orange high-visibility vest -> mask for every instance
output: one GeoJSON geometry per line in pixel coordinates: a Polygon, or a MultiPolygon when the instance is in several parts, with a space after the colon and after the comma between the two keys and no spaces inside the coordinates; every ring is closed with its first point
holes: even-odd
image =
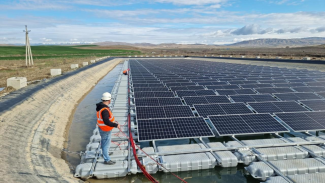
{"type": "Polygon", "coordinates": [[[123,73],[124,74],[126,75],[128,71],[129,70],[124,70],[123,73]]]}
{"type": "Polygon", "coordinates": [[[108,119],[112,122],[116,121],[115,120],[115,118],[111,112],[109,108],[102,108],[101,110],[97,112],[97,124],[102,131],[111,131],[114,127],[109,126],[104,123],[102,116],[102,111],[104,110],[108,110],[110,118],[108,119]]]}

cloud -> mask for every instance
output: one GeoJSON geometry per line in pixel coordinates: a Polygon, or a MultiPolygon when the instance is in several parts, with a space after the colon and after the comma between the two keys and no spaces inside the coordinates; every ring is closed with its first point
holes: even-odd
{"type": "Polygon", "coordinates": [[[211,4],[215,5],[227,2],[229,0],[154,0],[155,2],[164,3],[170,3],[178,5],[213,5],[211,4]]]}
{"type": "Polygon", "coordinates": [[[252,25],[247,25],[241,28],[235,30],[231,32],[232,34],[237,35],[243,35],[260,34],[266,34],[272,32],[273,30],[272,28],[262,29],[261,28],[259,25],[255,24],[250,24],[252,25]]]}

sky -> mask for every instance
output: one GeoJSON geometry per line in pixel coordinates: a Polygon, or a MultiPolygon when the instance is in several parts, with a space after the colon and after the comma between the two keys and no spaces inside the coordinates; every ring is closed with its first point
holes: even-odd
{"type": "Polygon", "coordinates": [[[28,25],[30,40],[31,44],[86,43],[93,43],[107,41],[137,43],[152,43],[156,44],[163,43],[194,44],[229,44],[242,41],[263,38],[278,38],[282,39],[310,37],[325,37],[325,0],[121,0],[117,1],[109,0],[0,0],[0,44],[24,44],[24,26],[28,25]]]}

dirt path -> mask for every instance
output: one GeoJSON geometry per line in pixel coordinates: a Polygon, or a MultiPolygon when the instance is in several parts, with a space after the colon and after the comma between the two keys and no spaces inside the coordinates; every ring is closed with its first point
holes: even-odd
{"type": "Polygon", "coordinates": [[[65,129],[69,121],[69,117],[79,99],[95,85],[99,79],[105,75],[119,63],[123,59],[116,59],[99,65],[62,80],[37,92],[21,104],[1,115],[0,120],[0,146],[1,150],[0,163],[1,166],[0,171],[1,175],[0,182],[71,182],[79,182],[80,180],[73,177],[67,164],[61,157],[61,149],[63,149],[65,129]]]}

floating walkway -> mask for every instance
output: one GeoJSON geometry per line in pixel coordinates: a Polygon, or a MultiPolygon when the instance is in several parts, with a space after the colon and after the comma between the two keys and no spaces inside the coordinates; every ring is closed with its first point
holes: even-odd
{"type": "MultiPolygon", "coordinates": [[[[325,136],[316,137],[310,133],[302,133],[304,136],[296,137],[284,137],[274,132],[272,139],[239,140],[234,136],[230,137],[234,140],[225,143],[217,142],[205,142],[204,138],[194,138],[196,144],[167,145],[163,146],[157,145],[155,140],[152,141],[153,147],[146,147],[141,149],[156,160],[154,161],[141,151],[137,150],[137,156],[141,161],[147,172],[151,174],[155,174],[159,171],[168,172],[181,172],[208,169],[212,169],[217,166],[228,168],[234,168],[241,164],[245,165],[246,172],[254,178],[267,183],[288,183],[325,182],[325,136]],[[155,161],[159,162],[163,167],[157,164],[155,161]]],[[[136,164],[128,138],[124,134],[129,134],[128,119],[128,115],[131,114],[131,131],[133,136],[137,141],[137,128],[135,119],[134,102],[132,90],[132,83],[128,84],[128,78],[133,76],[123,76],[121,72],[129,67],[129,61],[125,61],[123,67],[112,91],[112,99],[111,108],[116,119],[122,127],[123,134],[116,128],[113,129],[112,140],[110,151],[112,160],[116,161],[116,165],[104,165],[100,145],[100,137],[97,126],[95,128],[85,151],[82,155],[80,164],[77,167],[74,176],[84,179],[93,177],[100,179],[123,177],[128,175],[142,173],[136,164]]]]}

